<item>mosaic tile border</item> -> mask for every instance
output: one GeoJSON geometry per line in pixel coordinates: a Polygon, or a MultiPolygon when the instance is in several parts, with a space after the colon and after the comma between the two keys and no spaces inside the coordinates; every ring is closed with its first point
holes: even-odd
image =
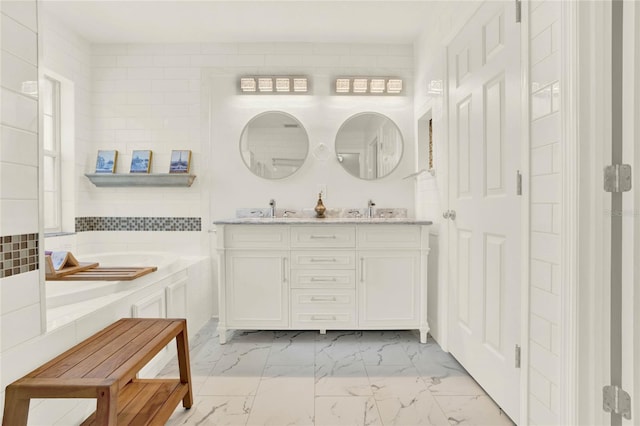
{"type": "Polygon", "coordinates": [[[98,231],[201,231],[201,217],[75,217],[75,232],[98,231]]]}
{"type": "Polygon", "coordinates": [[[39,269],[39,237],[38,233],[32,233],[30,234],[25,234],[6,236],[0,236],[0,278],[3,278],[39,269]]]}

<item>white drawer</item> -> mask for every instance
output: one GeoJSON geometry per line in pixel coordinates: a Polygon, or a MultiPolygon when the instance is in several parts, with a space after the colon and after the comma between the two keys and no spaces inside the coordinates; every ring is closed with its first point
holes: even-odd
{"type": "Polygon", "coordinates": [[[291,252],[291,267],[295,269],[355,269],[355,252],[352,250],[295,250],[291,252]]]}
{"type": "Polygon", "coordinates": [[[294,312],[292,315],[292,329],[325,329],[343,330],[352,329],[357,327],[354,312],[332,313],[322,313],[324,314],[312,313],[294,312]]]}
{"type": "Polygon", "coordinates": [[[293,269],[291,272],[291,287],[294,288],[355,288],[355,270],[339,269],[293,269]]]}
{"type": "Polygon", "coordinates": [[[355,309],[355,290],[351,290],[329,289],[325,290],[311,289],[296,289],[291,291],[292,299],[292,310],[296,311],[315,312],[313,311],[332,312],[336,309],[355,309]]]}
{"type": "Polygon", "coordinates": [[[298,290],[291,291],[292,327],[299,329],[343,329],[356,327],[355,296],[355,290],[332,290],[328,291],[310,290],[298,290]]]}
{"type": "Polygon", "coordinates": [[[358,228],[358,246],[361,248],[421,248],[421,227],[413,225],[360,225],[358,228]]]}
{"type": "Polygon", "coordinates": [[[316,226],[292,226],[291,231],[291,247],[311,248],[338,247],[342,248],[355,247],[355,227],[351,226],[332,226],[318,225],[316,226]]]}
{"type": "Polygon", "coordinates": [[[267,225],[225,225],[225,247],[230,248],[287,248],[289,244],[289,229],[287,226],[267,225]]]}

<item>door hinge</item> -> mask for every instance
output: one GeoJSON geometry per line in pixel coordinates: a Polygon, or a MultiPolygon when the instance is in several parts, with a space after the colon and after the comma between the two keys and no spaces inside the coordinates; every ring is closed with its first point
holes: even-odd
{"type": "Polygon", "coordinates": [[[606,192],[617,193],[626,192],[632,189],[632,169],[630,165],[624,164],[607,165],[604,169],[604,189],[606,192]]]}
{"type": "Polygon", "coordinates": [[[521,349],[520,345],[516,344],[515,347],[515,366],[516,368],[520,368],[521,366],[521,349]]]}
{"type": "Polygon", "coordinates": [[[518,196],[521,196],[522,194],[522,175],[520,171],[518,169],[517,171],[517,175],[516,180],[517,178],[516,187],[516,191],[518,196]]]}
{"type": "Polygon", "coordinates": [[[515,13],[516,23],[520,23],[521,21],[521,0],[515,0],[516,4],[516,5],[515,13]]]}
{"type": "Polygon", "coordinates": [[[631,420],[631,399],[629,394],[618,386],[613,385],[603,386],[603,408],[605,412],[618,414],[622,416],[627,420],[631,420]]]}

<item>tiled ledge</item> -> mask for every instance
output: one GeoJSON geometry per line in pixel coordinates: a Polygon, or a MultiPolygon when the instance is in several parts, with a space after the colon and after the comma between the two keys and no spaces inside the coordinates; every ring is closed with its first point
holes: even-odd
{"type": "Polygon", "coordinates": [[[201,231],[201,217],[76,217],[75,222],[75,232],[98,231],[201,231]]]}

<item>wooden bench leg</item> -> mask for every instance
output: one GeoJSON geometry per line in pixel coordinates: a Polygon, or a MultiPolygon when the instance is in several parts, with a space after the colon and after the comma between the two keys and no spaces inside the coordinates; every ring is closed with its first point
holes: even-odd
{"type": "Polygon", "coordinates": [[[16,391],[9,385],[6,389],[4,411],[2,423],[2,426],[26,426],[27,424],[29,410],[30,400],[29,398],[19,398],[16,391]]]}
{"type": "Polygon", "coordinates": [[[117,408],[118,390],[117,384],[107,387],[101,387],[97,389],[96,420],[96,425],[117,426],[117,416],[118,412],[117,408]]]}
{"type": "Polygon", "coordinates": [[[178,364],[179,362],[180,379],[181,383],[188,385],[188,391],[183,400],[183,407],[190,409],[193,403],[193,398],[191,376],[189,354],[189,349],[186,325],[185,321],[183,330],[176,337],[178,364]]]}

